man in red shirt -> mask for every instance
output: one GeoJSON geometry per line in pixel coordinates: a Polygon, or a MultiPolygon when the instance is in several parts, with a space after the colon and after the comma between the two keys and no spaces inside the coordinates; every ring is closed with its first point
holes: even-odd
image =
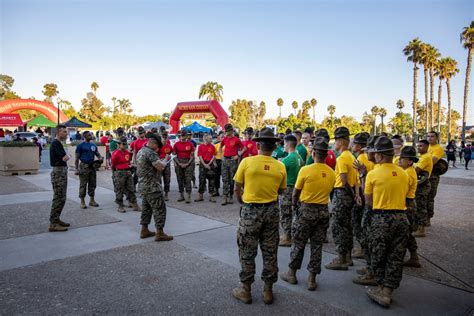
{"type": "Polygon", "coordinates": [[[132,174],[130,169],[131,165],[131,153],[126,149],[127,141],[127,137],[121,137],[118,142],[118,150],[115,150],[112,155],[112,164],[113,176],[114,190],[116,194],[116,202],[118,206],[117,212],[125,213],[123,202],[124,193],[126,195],[134,211],[140,211],[137,202],[132,174]]]}
{"type": "MultiPolygon", "coordinates": [[[[172,147],[169,139],[168,138],[168,134],[165,130],[161,135],[163,144],[164,144],[159,153],[160,159],[164,159],[167,155],[171,155],[173,152],[173,147],[172,147]]],[[[171,165],[167,164],[165,168],[161,173],[162,179],[163,180],[165,196],[164,197],[165,201],[168,201],[168,193],[170,189],[171,169],[171,165]]]]}
{"type": "Polygon", "coordinates": [[[215,202],[214,198],[215,190],[215,159],[216,151],[215,147],[212,143],[212,136],[209,134],[204,134],[204,143],[198,146],[198,155],[200,163],[199,168],[199,197],[194,201],[198,202],[204,200],[203,195],[206,189],[206,179],[208,180],[208,184],[209,202],[215,202]]]}
{"type": "Polygon", "coordinates": [[[225,133],[225,137],[222,139],[220,148],[219,149],[219,153],[223,160],[222,165],[223,196],[224,197],[222,205],[231,204],[233,203],[233,198],[234,184],[233,179],[238,167],[238,160],[246,150],[240,139],[234,135],[234,127],[230,124],[226,124],[224,127],[225,133]],[[222,149],[224,146],[224,152],[222,149]]]}
{"type": "Polygon", "coordinates": [[[254,136],[254,131],[252,127],[249,127],[244,131],[245,139],[242,143],[246,150],[242,155],[242,158],[244,158],[258,155],[257,143],[256,142],[252,140],[253,134],[254,136]]]}
{"type": "Polygon", "coordinates": [[[176,158],[174,158],[175,166],[175,170],[177,178],[180,195],[180,198],[176,201],[180,202],[186,200],[186,203],[191,203],[191,194],[192,188],[191,184],[192,180],[192,174],[193,170],[192,165],[194,162],[194,153],[195,147],[191,142],[187,140],[187,131],[182,130],[180,134],[180,140],[174,144],[173,150],[176,155],[176,158]],[[186,190],[186,199],[184,196],[184,190],[186,190]]]}
{"type": "Polygon", "coordinates": [[[145,130],[141,125],[138,129],[138,132],[139,136],[135,141],[130,144],[130,147],[133,153],[133,163],[136,164],[136,158],[139,150],[146,144],[147,144],[148,140],[145,136],[145,130]]]}
{"type": "Polygon", "coordinates": [[[105,137],[102,133],[100,140],[100,143],[105,146],[106,150],[106,169],[109,169],[111,165],[111,156],[109,148],[109,137],[110,133],[108,132],[106,132],[105,137]]]}

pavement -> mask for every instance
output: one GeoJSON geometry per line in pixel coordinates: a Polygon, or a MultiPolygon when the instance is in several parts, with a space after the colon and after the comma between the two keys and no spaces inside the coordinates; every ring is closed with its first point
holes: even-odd
{"type": "MultiPolygon", "coordinates": [[[[263,283],[259,280],[261,262],[260,253],[257,259],[257,274],[253,294],[254,302],[251,306],[240,303],[231,296],[231,289],[238,284],[239,261],[235,235],[239,207],[237,203],[224,207],[217,203],[206,202],[186,204],[176,202],[176,184],[173,178],[165,231],[175,236],[172,242],[160,243],[139,238],[139,213],[130,210],[123,214],[116,212],[109,170],[99,172],[96,196],[101,207],[81,210],[78,203],[78,178],[70,172],[68,186],[68,202],[62,217],[71,222],[71,229],[64,233],[47,233],[49,209],[52,195],[47,162],[43,162],[41,171],[36,175],[0,177],[0,314],[181,314],[257,314],[388,315],[474,315],[474,307],[473,208],[472,186],[474,182],[474,171],[450,169],[441,182],[435,218],[426,238],[418,239],[423,262],[422,269],[406,269],[400,288],[395,291],[393,305],[388,309],[381,308],[367,298],[364,287],[351,283],[356,269],[364,265],[358,259],[349,271],[333,271],[324,269],[318,277],[318,289],[314,293],[305,289],[307,273],[304,269],[298,272],[299,285],[292,285],[279,281],[275,286],[275,305],[264,306],[261,295],[263,283]]],[[[280,271],[286,270],[289,259],[289,248],[280,248],[278,255],[280,271]]],[[[333,247],[330,242],[323,253],[323,265],[334,258],[333,247]]],[[[308,263],[307,253],[302,267],[308,263]]]]}

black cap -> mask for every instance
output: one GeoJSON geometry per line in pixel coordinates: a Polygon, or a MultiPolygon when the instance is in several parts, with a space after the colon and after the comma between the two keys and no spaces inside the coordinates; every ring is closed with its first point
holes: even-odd
{"type": "Polygon", "coordinates": [[[121,137],[116,141],[117,143],[126,144],[128,143],[127,137],[123,136],[121,137]]]}
{"type": "Polygon", "coordinates": [[[323,137],[316,137],[314,141],[313,142],[313,150],[320,151],[328,151],[329,149],[329,145],[327,140],[323,137]]]}
{"type": "Polygon", "coordinates": [[[344,127],[339,127],[335,130],[334,135],[335,133],[335,139],[339,139],[341,138],[349,140],[350,136],[350,132],[349,132],[348,128],[344,127]]]}
{"type": "Polygon", "coordinates": [[[366,145],[368,140],[368,138],[366,134],[364,133],[359,133],[355,135],[353,141],[354,144],[366,145]]]}
{"type": "Polygon", "coordinates": [[[380,136],[376,141],[373,149],[370,149],[371,152],[376,153],[383,153],[387,155],[393,155],[394,153],[394,147],[392,142],[388,137],[384,136],[380,136]]]}
{"type": "Polygon", "coordinates": [[[412,160],[412,161],[416,163],[419,160],[417,156],[416,155],[416,150],[414,147],[410,146],[406,146],[401,149],[400,158],[408,158],[412,160]]]}
{"type": "Polygon", "coordinates": [[[243,133],[249,135],[253,135],[254,133],[254,129],[251,127],[247,127],[244,131],[243,133]]]}
{"type": "Polygon", "coordinates": [[[228,123],[224,125],[224,129],[226,132],[229,131],[233,131],[233,127],[232,124],[228,123]]]}
{"type": "Polygon", "coordinates": [[[374,145],[376,141],[379,137],[378,135],[373,135],[375,136],[370,136],[367,141],[367,146],[363,148],[364,151],[368,151],[374,148],[374,145]]]}
{"type": "Polygon", "coordinates": [[[141,126],[139,127],[138,128],[138,133],[145,133],[145,129],[141,126]]]}

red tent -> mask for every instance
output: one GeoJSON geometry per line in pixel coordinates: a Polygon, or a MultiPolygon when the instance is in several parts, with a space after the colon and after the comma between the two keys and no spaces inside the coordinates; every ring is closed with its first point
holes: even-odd
{"type": "Polygon", "coordinates": [[[18,127],[24,125],[24,124],[19,114],[15,113],[0,113],[0,126],[3,127],[18,127]]]}

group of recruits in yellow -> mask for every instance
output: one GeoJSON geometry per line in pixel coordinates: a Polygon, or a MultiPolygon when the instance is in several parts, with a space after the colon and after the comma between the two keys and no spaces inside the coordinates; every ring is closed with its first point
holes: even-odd
{"type": "MultiPolygon", "coordinates": [[[[308,290],[316,290],[316,275],[320,273],[322,247],[329,223],[328,203],[332,202],[333,225],[332,230],[338,256],[326,268],[337,270],[346,270],[353,265],[351,256],[352,242],[351,211],[354,205],[364,205],[362,228],[365,242],[361,244],[367,264],[366,268],[358,270],[358,284],[373,285],[367,289],[368,298],[385,307],[389,307],[392,301],[392,291],[398,287],[401,280],[408,239],[415,243],[415,247],[410,247],[410,261],[418,260],[416,253],[416,242],[413,235],[415,213],[424,208],[422,216],[426,216],[427,201],[426,197],[415,207],[419,174],[431,175],[434,164],[444,156],[444,151],[438,143],[437,132],[428,133],[427,138],[417,142],[416,147],[404,146],[402,137],[370,136],[366,133],[357,134],[351,142],[349,130],[345,127],[335,129],[335,149],[339,154],[334,170],[325,163],[329,150],[329,136],[326,130],[316,131],[311,148],[311,156],[314,163],[298,169],[296,181],[291,191],[293,218],[291,253],[288,271],[280,275],[281,279],[292,284],[297,284],[296,271],[300,269],[306,243],[310,240],[311,252],[309,265],[308,290]],[[350,235],[349,252],[342,250],[348,242],[345,235],[350,235]]],[[[245,303],[252,303],[251,286],[254,280],[256,255],[259,244],[262,251],[263,261],[262,279],[265,283],[263,299],[267,305],[273,302],[272,284],[276,282],[278,277],[277,252],[279,240],[275,240],[275,216],[274,209],[278,207],[278,197],[287,192],[287,169],[283,163],[270,157],[280,141],[269,128],[263,128],[256,139],[259,154],[242,160],[234,177],[236,198],[242,204],[237,237],[241,266],[240,279],[241,285],[233,290],[233,296],[245,303]]],[[[285,149],[294,152],[295,143],[289,145],[291,137],[284,138],[285,149]]],[[[422,218],[421,222],[429,222],[428,218],[422,218]]],[[[278,237],[278,223],[276,233],[278,237]]]]}

